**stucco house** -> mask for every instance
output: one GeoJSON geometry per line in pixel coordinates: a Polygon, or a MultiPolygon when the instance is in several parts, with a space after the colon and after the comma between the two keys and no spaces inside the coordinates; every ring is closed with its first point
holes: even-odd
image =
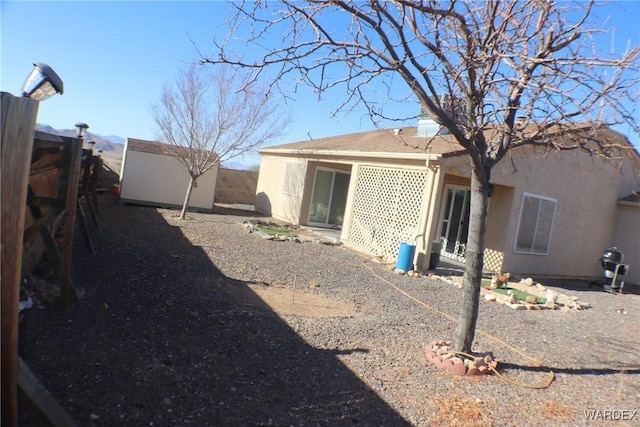
{"type": "MultiPolygon", "coordinates": [[[[342,244],[366,254],[392,259],[398,256],[400,243],[416,244],[415,266],[423,270],[428,268],[432,248],[440,247],[440,259],[463,263],[467,238],[470,191],[469,158],[451,135],[424,136],[430,134],[429,123],[422,123],[415,127],[372,131],[281,145],[260,150],[262,158],[257,187],[256,210],[294,224],[340,228],[342,244]]],[[[602,276],[600,257],[606,248],[617,246],[624,254],[629,267],[626,283],[640,283],[640,156],[624,136],[612,130],[607,130],[607,136],[618,139],[625,148],[622,158],[606,160],[578,151],[540,152],[531,147],[514,149],[493,170],[491,179],[492,187],[487,221],[485,264],[486,270],[535,277],[563,277],[590,278],[602,276]]]]}
{"type": "MultiPolygon", "coordinates": [[[[175,147],[159,142],[128,138],[125,144],[121,168],[119,188],[120,202],[171,208],[181,208],[183,204],[190,177],[185,167],[175,156],[175,147]]],[[[197,186],[193,188],[188,209],[211,213],[214,207],[214,201],[219,165],[216,165],[203,174],[197,181],[197,186]]]]}

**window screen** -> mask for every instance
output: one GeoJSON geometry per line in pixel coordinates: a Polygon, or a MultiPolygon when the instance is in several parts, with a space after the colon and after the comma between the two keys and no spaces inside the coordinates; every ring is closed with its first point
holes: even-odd
{"type": "Polygon", "coordinates": [[[548,254],[556,204],[556,200],[524,192],[522,200],[515,243],[515,251],[518,252],[536,254],[548,254]]]}

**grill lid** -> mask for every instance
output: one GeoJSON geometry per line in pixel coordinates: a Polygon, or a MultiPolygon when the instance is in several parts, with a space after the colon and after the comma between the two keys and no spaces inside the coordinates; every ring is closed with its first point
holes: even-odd
{"type": "Polygon", "coordinates": [[[602,253],[601,260],[604,262],[616,263],[620,263],[622,262],[624,257],[621,251],[616,247],[612,247],[607,249],[602,253]]]}

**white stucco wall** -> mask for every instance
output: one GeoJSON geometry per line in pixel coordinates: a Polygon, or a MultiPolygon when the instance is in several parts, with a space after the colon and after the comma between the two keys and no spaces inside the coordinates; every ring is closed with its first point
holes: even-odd
{"type": "MultiPolygon", "coordinates": [[[[502,271],[524,276],[541,277],[546,276],[587,278],[602,275],[599,259],[604,249],[614,245],[614,236],[618,215],[618,199],[640,188],[639,170],[633,168],[629,160],[610,162],[576,151],[566,152],[536,153],[528,149],[512,150],[509,156],[494,168],[491,180],[496,189],[490,205],[486,239],[487,247],[493,251],[492,257],[502,263],[502,271]],[[548,255],[516,253],[514,247],[522,197],[525,192],[557,200],[548,255]]],[[[258,184],[256,207],[259,211],[271,213],[274,217],[299,224],[302,209],[304,184],[312,186],[309,161],[301,158],[264,154],[258,184]],[[301,164],[294,180],[299,189],[290,194],[283,191],[286,164],[292,162],[301,164]]],[[[429,174],[426,189],[432,183],[437,183],[433,193],[427,191],[423,218],[425,235],[418,243],[418,251],[428,256],[430,243],[439,233],[444,176],[455,177],[468,181],[469,173],[468,158],[463,156],[442,160],[437,175],[429,174]]],[[[349,162],[352,166],[352,178],[350,192],[352,198],[358,169],[361,165],[408,166],[424,166],[424,162],[411,162],[388,159],[341,159],[325,158],[324,162],[349,162]]],[[[353,200],[348,200],[342,241],[349,247],[348,235],[353,200]]],[[[630,271],[640,272],[640,266],[630,271]]]]}
{"type": "Polygon", "coordinates": [[[640,186],[640,181],[627,162],[623,165],[604,161],[582,152],[561,152],[544,155],[521,151],[512,153],[512,157],[496,166],[492,175],[492,182],[514,186],[513,200],[509,223],[505,225],[505,260],[503,270],[522,275],[538,275],[588,277],[601,275],[599,259],[604,249],[612,245],[617,215],[617,200],[640,186]],[[549,251],[547,255],[522,254],[514,251],[514,244],[523,192],[531,193],[557,200],[549,251]]]}
{"type": "MultiPolygon", "coordinates": [[[[120,186],[120,196],[122,201],[139,203],[152,205],[181,207],[183,203],[189,181],[189,175],[185,167],[174,157],[166,155],[130,150],[126,150],[122,166],[120,186]]],[[[218,165],[208,171],[198,179],[197,185],[192,192],[189,205],[190,209],[212,210],[214,205],[214,199],[218,165]]]]}
{"type": "Polygon", "coordinates": [[[257,183],[255,208],[259,212],[267,214],[284,221],[295,224],[299,223],[307,163],[305,160],[275,156],[263,154],[257,183]]]}
{"type": "Polygon", "coordinates": [[[631,203],[619,202],[618,208],[613,245],[619,248],[625,256],[624,263],[629,265],[629,271],[626,278],[626,282],[640,285],[640,206],[636,203],[631,203]]]}

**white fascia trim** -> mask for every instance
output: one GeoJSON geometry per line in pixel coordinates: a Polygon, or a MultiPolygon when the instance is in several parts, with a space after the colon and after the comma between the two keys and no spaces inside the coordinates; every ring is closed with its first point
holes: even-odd
{"type": "Polygon", "coordinates": [[[618,200],[617,203],[619,205],[627,206],[635,208],[640,208],[640,203],[636,202],[627,201],[623,200],[618,200]]]}
{"type": "Polygon", "coordinates": [[[276,149],[269,149],[268,148],[259,150],[259,153],[264,154],[286,154],[302,156],[320,156],[341,157],[370,158],[393,159],[420,160],[437,160],[441,158],[442,154],[434,154],[418,153],[414,154],[410,153],[386,152],[371,152],[355,151],[333,150],[298,150],[276,149]]]}

